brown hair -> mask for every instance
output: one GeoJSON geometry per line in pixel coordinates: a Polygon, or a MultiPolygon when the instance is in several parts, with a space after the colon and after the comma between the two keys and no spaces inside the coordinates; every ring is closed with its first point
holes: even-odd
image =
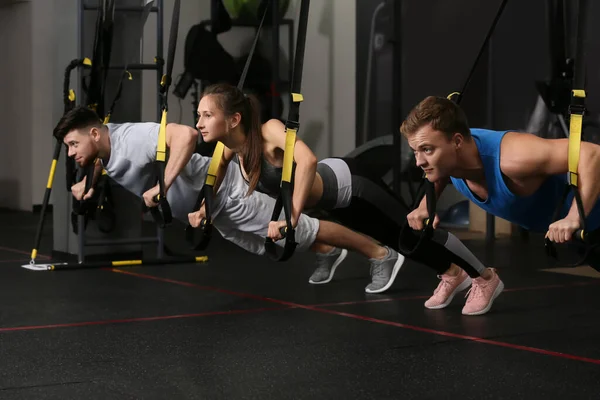
{"type": "Polygon", "coordinates": [[[454,102],[444,97],[428,96],[412,109],[401,125],[400,130],[403,136],[407,137],[412,135],[422,127],[430,123],[433,129],[445,133],[449,140],[456,132],[461,134],[466,138],[470,138],[471,134],[465,114],[459,106],[454,102]]]}
{"type": "Polygon", "coordinates": [[[96,112],[87,107],[78,106],[65,113],[54,128],[53,136],[60,141],[63,141],[65,137],[70,131],[95,127],[99,128],[104,124],[96,112]]]}
{"type": "Polygon", "coordinates": [[[216,103],[227,117],[231,116],[238,112],[241,116],[241,124],[246,137],[246,145],[243,150],[242,155],[245,170],[249,180],[249,189],[246,195],[250,195],[257,186],[261,172],[261,165],[263,149],[263,141],[261,129],[260,110],[260,104],[257,98],[252,95],[246,95],[238,88],[229,84],[223,83],[207,86],[203,93],[202,97],[209,95],[213,96],[216,103]]]}

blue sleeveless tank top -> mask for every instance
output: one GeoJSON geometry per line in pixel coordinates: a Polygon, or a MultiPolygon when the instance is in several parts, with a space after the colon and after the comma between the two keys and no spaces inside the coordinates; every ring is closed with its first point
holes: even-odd
{"type": "MultiPolygon", "coordinates": [[[[500,169],[500,145],[503,137],[509,131],[495,131],[483,129],[470,129],[478,150],[483,164],[488,194],[487,198],[484,202],[472,192],[463,179],[451,178],[453,184],[457,190],[485,211],[535,232],[545,232],[552,221],[553,214],[564,192],[566,183],[566,174],[554,175],[545,180],[536,192],[528,196],[517,196],[507,187],[500,169]]],[[[600,202],[597,202],[592,211],[586,219],[586,228],[590,230],[597,229],[600,224],[600,202]]],[[[574,195],[571,191],[562,207],[559,219],[565,217],[571,206],[574,195]]]]}

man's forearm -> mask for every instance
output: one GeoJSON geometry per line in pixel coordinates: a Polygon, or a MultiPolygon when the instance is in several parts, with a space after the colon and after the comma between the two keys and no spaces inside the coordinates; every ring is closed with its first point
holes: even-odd
{"type": "MultiPolygon", "coordinates": [[[[578,189],[581,198],[585,216],[589,215],[600,195],[600,179],[596,176],[600,170],[600,146],[587,143],[582,143],[578,171],[578,189]]],[[[574,197],[569,213],[569,217],[579,218],[579,211],[574,197]]]]}
{"type": "Polygon", "coordinates": [[[165,190],[168,190],[181,171],[189,161],[195,150],[196,141],[193,135],[177,132],[177,133],[172,136],[171,143],[169,149],[169,157],[165,169],[165,190]]]}
{"type": "MultiPolygon", "coordinates": [[[[434,186],[436,195],[436,199],[439,199],[440,196],[443,191],[450,181],[449,178],[445,178],[447,179],[442,179],[434,182],[434,186]]],[[[420,204],[420,207],[426,207],[426,195],[425,195],[422,200],[420,204]]]]}
{"type": "Polygon", "coordinates": [[[98,180],[101,175],[104,168],[100,160],[97,160],[94,166],[94,170],[92,186],[93,187],[95,186],[98,180]]]}
{"type": "Polygon", "coordinates": [[[214,193],[217,193],[223,180],[225,175],[226,175],[229,162],[225,160],[222,158],[218,168],[216,180],[214,186],[214,193]]]}

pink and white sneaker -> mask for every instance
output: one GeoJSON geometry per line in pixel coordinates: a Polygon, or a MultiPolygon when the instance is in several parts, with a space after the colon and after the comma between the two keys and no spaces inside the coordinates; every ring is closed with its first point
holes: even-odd
{"type": "Polygon", "coordinates": [[[490,268],[493,275],[490,280],[486,280],[481,277],[475,278],[472,281],[472,286],[467,295],[467,299],[462,311],[462,315],[481,315],[487,313],[490,309],[495,299],[504,290],[504,285],[497,273],[496,269],[490,268]]]}
{"type": "Polygon", "coordinates": [[[424,303],[425,307],[429,309],[441,309],[446,307],[452,300],[457,293],[465,289],[471,285],[471,279],[465,271],[461,269],[459,274],[456,276],[452,276],[445,274],[437,276],[441,279],[441,281],[435,290],[433,296],[424,303]]]}

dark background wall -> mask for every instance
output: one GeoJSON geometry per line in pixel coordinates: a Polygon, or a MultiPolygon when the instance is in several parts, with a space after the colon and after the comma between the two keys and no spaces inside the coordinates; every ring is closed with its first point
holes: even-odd
{"type": "MultiPolygon", "coordinates": [[[[461,89],[500,4],[500,0],[384,0],[385,6],[376,21],[376,32],[383,34],[383,46],[375,52],[373,59],[369,120],[367,132],[369,138],[390,134],[391,126],[390,120],[394,112],[401,113],[402,120],[413,106],[427,95],[445,95],[461,89]],[[392,108],[392,74],[399,72],[392,69],[393,23],[399,24],[401,38],[397,45],[401,59],[400,78],[400,100],[397,111],[392,108]],[[401,18],[394,18],[391,5],[392,1],[401,8],[401,18]]],[[[506,129],[523,130],[536,103],[537,96],[535,80],[548,80],[550,73],[548,11],[550,0],[534,0],[520,1],[512,0],[507,3],[492,38],[490,59],[487,53],[482,57],[462,103],[472,126],[506,129]],[[488,116],[488,105],[492,105],[491,112],[488,116]]],[[[371,23],[374,9],[382,2],[375,0],[357,0],[357,48],[356,101],[357,145],[362,144],[364,117],[366,76],[371,23]]],[[[594,16],[600,12],[600,3],[589,0],[589,13],[586,55],[588,105],[595,115],[600,108],[600,95],[597,90],[600,78],[599,69],[600,56],[593,50],[597,47],[600,28],[593,23],[594,16]]],[[[571,49],[574,43],[578,0],[566,0],[573,8],[570,23],[571,49]]]]}

